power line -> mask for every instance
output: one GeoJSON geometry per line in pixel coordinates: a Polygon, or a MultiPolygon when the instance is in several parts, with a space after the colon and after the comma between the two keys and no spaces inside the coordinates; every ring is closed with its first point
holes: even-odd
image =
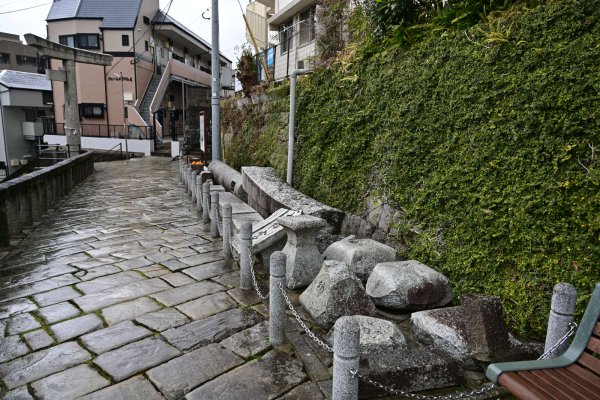
{"type": "Polygon", "coordinates": [[[51,2],[47,2],[42,4],[26,8],[15,10],[10,11],[0,12],[0,15],[14,13],[18,12],[32,9],[37,8],[51,4],[51,2]]]}

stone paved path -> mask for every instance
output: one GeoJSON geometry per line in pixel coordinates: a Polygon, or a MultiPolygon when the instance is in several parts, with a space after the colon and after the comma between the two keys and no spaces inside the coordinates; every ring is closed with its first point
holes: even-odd
{"type": "Polygon", "coordinates": [[[323,399],[330,390],[330,360],[291,325],[288,336],[292,344],[273,349],[268,342],[267,308],[256,297],[240,291],[238,266],[221,258],[221,239],[213,239],[176,177],[178,165],[168,159],[151,157],[129,161],[96,164],[96,172],[55,209],[0,261],[0,394],[7,399],[200,399],[323,399]]]}

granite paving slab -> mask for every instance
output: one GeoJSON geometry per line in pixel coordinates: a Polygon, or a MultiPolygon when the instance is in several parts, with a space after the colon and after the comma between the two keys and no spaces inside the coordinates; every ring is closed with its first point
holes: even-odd
{"type": "Polygon", "coordinates": [[[19,336],[11,336],[0,339],[0,363],[8,361],[16,358],[26,354],[30,351],[29,350],[26,345],[19,336]]]}
{"type": "Polygon", "coordinates": [[[202,320],[195,321],[185,325],[162,332],[162,336],[171,344],[181,350],[187,350],[196,347],[202,346],[219,341],[241,330],[254,325],[263,319],[253,311],[236,309],[232,309],[209,317],[202,320]]]}
{"type": "Polygon", "coordinates": [[[296,387],[289,392],[282,396],[277,398],[277,400],[296,400],[300,399],[311,400],[325,400],[325,398],[317,386],[312,382],[307,382],[296,387]]]}
{"type": "Polygon", "coordinates": [[[161,276],[170,273],[170,270],[158,264],[153,264],[146,267],[144,267],[136,269],[136,271],[138,271],[142,273],[146,276],[150,278],[161,276]]]}
{"type": "Polygon", "coordinates": [[[71,285],[78,282],[80,280],[71,274],[66,274],[29,284],[21,285],[0,290],[0,301],[6,301],[28,296],[41,292],[48,291],[61,287],[71,285]]]}
{"type": "Polygon", "coordinates": [[[5,400],[34,400],[34,398],[30,395],[26,386],[22,386],[20,387],[15,389],[8,392],[3,398],[5,400]]]}
{"type": "Polygon", "coordinates": [[[170,285],[158,278],[154,278],[135,282],[120,286],[114,287],[80,297],[73,300],[83,311],[88,312],[97,310],[112,305],[123,302],[171,288],[170,285]]]}
{"type": "Polygon", "coordinates": [[[199,281],[211,278],[231,272],[235,270],[236,268],[235,262],[232,260],[223,260],[219,261],[203,264],[198,266],[185,269],[182,272],[191,277],[199,281]]]}
{"type": "Polygon", "coordinates": [[[164,266],[170,270],[171,271],[178,271],[189,267],[189,265],[183,263],[173,258],[176,256],[168,254],[174,259],[170,259],[163,261],[159,263],[164,266]]]}
{"type": "MultiPolygon", "coordinates": [[[[241,305],[254,305],[259,303],[262,301],[255,289],[249,290],[243,290],[240,288],[235,288],[226,292],[241,305]]],[[[262,295],[268,295],[269,290],[268,285],[263,283],[259,282],[259,289],[262,295]]]]}
{"type": "Polygon", "coordinates": [[[27,383],[37,380],[79,364],[89,361],[92,356],[75,342],[69,342],[54,346],[48,349],[39,351],[0,365],[0,375],[8,388],[12,389],[27,383]]]}
{"type": "Polygon", "coordinates": [[[87,365],[80,365],[39,380],[30,384],[35,396],[42,400],[56,400],[54,399],[69,400],[74,399],[109,385],[110,381],[103,377],[87,365]]]}
{"type": "Polygon", "coordinates": [[[210,252],[199,254],[197,254],[183,258],[179,261],[190,266],[195,266],[212,262],[217,261],[223,259],[222,251],[213,251],[215,252],[210,252]]]}
{"type": "Polygon", "coordinates": [[[24,312],[31,311],[37,309],[37,307],[32,301],[28,299],[23,298],[4,302],[0,302],[0,319],[4,319],[24,312]]]}
{"type": "Polygon", "coordinates": [[[40,329],[23,334],[24,339],[25,339],[33,351],[35,351],[49,346],[54,344],[54,339],[43,329],[40,329]]]}
{"type": "Polygon", "coordinates": [[[102,310],[102,314],[108,325],[113,325],[119,322],[127,320],[132,320],[139,316],[146,314],[153,311],[159,310],[161,307],[159,304],[147,297],[142,297],[137,299],[108,307],[102,310]]]}
{"type": "Polygon", "coordinates": [[[50,263],[48,264],[43,264],[37,265],[35,264],[27,268],[27,271],[19,271],[18,268],[14,268],[14,273],[10,275],[11,269],[5,270],[3,272],[3,276],[0,277],[0,287],[6,288],[14,286],[32,283],[60,275],[77,272],[76,268],[60,263],[61,264],[50,263]]]}
{"type": "Polygon", "coordinates": [[[171,273],[163,275],[160,277],[174,287],[178,287],[187,285],[195,282],[196,281],[192,278],[180,272],[175,272],[177,273],[171,273]]]}
{"type": "Polygon", "coordinates": [[[165,396],[168,400],[175,400],[183,398],[184,395],[196,387],[221,374],[229,370],[242,364],[244,361],[229,351],[222,348],[216,344],[211,344],[183,355],[148,371],[147,376],[165,396]]]}
{"type": "Polygon", "coordinates": [[[210,279],[230,289],[232,288],[239,287],[240,285],[240,276],[239,270],[238,270],[222,275],[210,279]]]}
{"type": "MultiPolygon", "coordinates": [[[[157,253],[151,254],[145,256],[145,258],[155,263],[157,263],[161,264],[166,261],[171,260],[175,258],[173,255],[165,253],[159,253],[161,252],[157,253]]],[[[158,240],[159,243],[162,243],[162,240],[158,240]]]]}
{"type": "Polygon", "coordinates": [[[139,257],[141,258],[136,258],[130,259],[114,264],[116,266],[124,270],[136,269],[148,266],[153,264],[153,262],[143,257],[139,257]]]}
{"type": "Polygon", "coordinates": [[[6,333],[9,335],[13,335],[24,332],[28,331],[33,330],[41,326],[39,322],[29,313],[23,313],[9,318],[3,321],[6,326],[6,333]]]}
{"type": "Polygon", "coordinates": [[[62,322],[50,326],[50,329],[58,342],[60,343],[92,331],[97,330],[103,327],[103,322],[96,314],[88,314],[83,316],[75,318],[62,322]]]}
{"type": "Polygon", "coordinates": [[[100,390],[96,392],[80,397],[79,400],[131,400],[135,399],[146,400],[163,400],[164,398],[152,385],[149,381],[140,376],[135,376],[133,378],[100,390]]]}
{"type": "Polygon", "coordinates": [[[269,322],[265,321],[245,330],[237,333],[220,342],[221,345],[236,354],[246,359],[261,353],[265,351],[271,347],[269,340],[269,322]]]}
{"type": "Polygon", "coordinates": [[[103,265],[76,273],[75,276],[76,276],[83,281],[88,281],[104,276],[118,273],[123,271],[121,269],[115,266],[111,265],[103,265]]]}
{"type": "Polygon", "coordinates": [[[185,400],[211,400],[215,399],[226,400],[253,399],[253,400],[272,399],[288,391],[302,382],[307,378],[303,371],[301,363],[286,353],[274,350],[264,355],[261,359],[249,362],[208,382],[186,395],[185,400]]]}
{"type": "Polygon", "coordinates": [[[94,363],[111,376],[115,381],[121,381],[145,370],[165,362],[179,355],[181,352],[159,339],[153,337],[144,339],[140,341],[132,343],[120,348],[102,354],[95,359],[94,363]]]}
{"type": "Polygon", "coordinates": [[[38,315],[48,324],[51,324],[74,316],[78,315],[81,311],[71,304],[67,302],[64,302],[41,308],[37,311],[38,315]]]}
{"type": "Polygon", "coordinates": [[[70,300],[75,298],[81,296],[81,294],[69,286],[65,286],[57,289],[42,293],[37,294],[33,296],[36,302],[41,306],[46,306],[70,300]]]}
{"type": "Polygon", "coordinates": [[[134,282],[145,279],[144,276],[134,271],[126,271],[120,273],[104,276],[85,282],[80,283],[74,286],[78,289],[86,294],[96,293],[112,287],[134,282]]]}
{"type": "MultiPolygon", "coordinates": [[[[186,302],[190,300],[225,290],[223,286],[213,282],[196,282],[196,283],[167,290],[151,295],[151,297],[168,307],[186,302]]],[[[169,285],[163,282],[166,286],[170,287],[169,285]]]]}
{"type": "Polygon", "coordinates": [[[190,322],[189,318],[180,312],[173,308],[164,308],[164,309],[146,314],[136,318],[136,322],[145,326],[151,329],[159,332],[184,325],[190,322]]]}
{"type": "Polygon", "coordinates": [[[230,296],[223,292],[219,292],[214,294],[202,297],[201,298],[184,303],[176,307],[180,311],[187,315],[193,320],[199,320],[235,307],[238,305],[230,296]]]}
{"type": "Polygon", "coordinates": [[[81,336],[81,343],[88,349],[96,354],[100,354],[139,340],[151,335],[152,332],[143,327],[134,324],[130,321],[125,321],[109,327],[81,336]]]}

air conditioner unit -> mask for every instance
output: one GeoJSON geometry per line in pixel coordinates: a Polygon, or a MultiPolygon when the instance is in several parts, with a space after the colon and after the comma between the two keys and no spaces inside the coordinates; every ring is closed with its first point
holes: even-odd
{"type": "Polygon", "coordinates": [[[44,135],[43,124],[40,122],[22,122],[22,129],[23,135],[26,140],[35,140],[35,137],[40,137],[44,135]]]}

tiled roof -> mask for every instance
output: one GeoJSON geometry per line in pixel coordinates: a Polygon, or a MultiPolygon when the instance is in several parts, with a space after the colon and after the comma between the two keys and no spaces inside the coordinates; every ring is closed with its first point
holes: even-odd
{"type": "Polygon", "coordinates": [[[101,28],[134,28],[142,0],[55,0],[47,18],[48,21],[72,18],[98,19],[102,19],[101,28]]]}
{"type": "Polygon", "coordinates": [[[51,81],[47,79],[44,74],[31,73],[11,70],[2,70],[0,73],[0,84],[8,88],[15,89],[23,89],[34,90],[51,91],[51,81]]]}

